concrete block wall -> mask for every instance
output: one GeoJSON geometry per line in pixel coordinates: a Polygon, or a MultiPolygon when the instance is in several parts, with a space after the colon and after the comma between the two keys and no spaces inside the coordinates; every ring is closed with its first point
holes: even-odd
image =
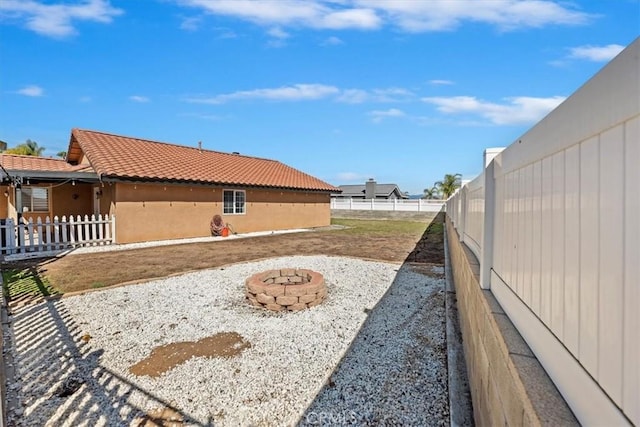
{"type": "Polygon", "coordinates": [[[515,425],[578,425],[577,420],[551,380],[489,290],[482,290],[479,285],[480,266],[475,256],[465,244],[461,243],[457,232],[447,217],[447,238],[458,307],[460,325],[463,336],[463,344],[473,404],[475,423],[480,426],[515,425]]]}

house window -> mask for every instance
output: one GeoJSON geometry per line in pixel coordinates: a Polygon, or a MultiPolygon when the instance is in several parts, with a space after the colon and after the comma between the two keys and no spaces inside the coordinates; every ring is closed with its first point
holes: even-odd
{"type": "Polygon", "coordinates": [[[25,187],[27,186],[21,188],[22,196],[22,204],[21,208],[22,212],[49,212],[49,188],[41,187],[25,187]]]}
{"type": "Polygon", "coordinates": [[[244,190],[223,190],[223,214],[245,214],[245,199],[246,199],[244,190]]]}

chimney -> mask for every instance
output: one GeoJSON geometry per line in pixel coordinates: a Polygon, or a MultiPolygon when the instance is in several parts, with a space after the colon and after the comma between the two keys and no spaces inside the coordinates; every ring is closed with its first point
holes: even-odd
{"type": "Polygon", "coordinates": [[[375,199],[376,185],[376,180],[375,182],[373,178],[370,178],[365,184],[365,199],[375,199]]]}
{"type": "Polygon", "coordinates": [[[202,151],[202,142],[200,141],[198,141],[198,148],[201,153],[202,151]]]}

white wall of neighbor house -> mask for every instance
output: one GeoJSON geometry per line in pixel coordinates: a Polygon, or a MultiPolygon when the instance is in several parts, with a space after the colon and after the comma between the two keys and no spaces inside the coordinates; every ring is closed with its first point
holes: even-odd
{"type": "Polygon", "coordinates": [[[447,202],[447,211],[462,239],[481,261],[481,285],[491,290],[554,381],[582,424],[640,424],[640,140],[640,39],[637,39],[602,70],[555,110],[494,158],[483,174],[465,186],[447,202]]]}

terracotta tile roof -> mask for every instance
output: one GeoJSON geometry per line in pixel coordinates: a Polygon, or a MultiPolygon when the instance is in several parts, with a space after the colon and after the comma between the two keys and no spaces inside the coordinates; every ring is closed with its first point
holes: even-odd
{"type": "Polygon", "coordinates": [[[278,161],[241,155],[225,153],[117,135],[88,130],[72,129],[70,151],[76,142],[97,173],[103,177],[139,180],[152,180],[209,183],[244,186],[255,186],[335,192],[338,188],[284,164],[278,161]]]}
{"type": "Polygon", "coordinates": [[[68,163],[64,160],[60,159],[32,156],[5,154],[0,154],[0,162],[5,169],[15,171],[35,171],[58,172],[93,172],[91,166],[85,164],[75,166],[68,163]]]}

